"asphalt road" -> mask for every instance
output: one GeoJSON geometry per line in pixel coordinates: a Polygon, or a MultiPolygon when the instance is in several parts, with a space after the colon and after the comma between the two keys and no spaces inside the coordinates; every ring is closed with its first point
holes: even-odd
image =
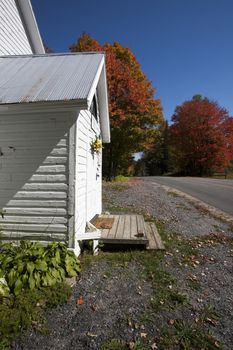
{"type": "Polygon", "coordinates": [[[156,183],[174,188],[186,193],[208,204],[229,214],[233,216],[233,180],[227,179],[211,179],[205,178],[183,177],[169,177],[151,176],[142,178],[146,181],[151,181],[152,183],[156,183]]]}

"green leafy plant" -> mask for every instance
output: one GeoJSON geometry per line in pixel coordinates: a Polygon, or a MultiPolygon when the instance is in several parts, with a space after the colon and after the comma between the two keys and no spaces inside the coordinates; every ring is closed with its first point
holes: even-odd
{"type": "Polygon", "coordinates": [[[0,255],[0,270],[6,281],[11,293],[17,295],[24,289],[28,288],[32,290],[35,289],[40,289],[41,287],[52,286],[59,282],[61,282],[67,277],[75,277],[80,271],[80,263],[76,256],[70,251],[68,249],[66,245],[62,243],[52,243],[46,246],[44,246],[37,242],[21,241],[19,246],[15,246],[11,243],[2,245],[0,255]]]}

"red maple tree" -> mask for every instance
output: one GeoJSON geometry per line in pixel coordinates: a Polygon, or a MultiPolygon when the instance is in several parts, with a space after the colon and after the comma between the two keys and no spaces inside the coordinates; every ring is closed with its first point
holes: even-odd
{"type": "Polygon", "coordinates": [[[217,103],[197,95],[192,100],[184,102],[182,105],[177,107],[172,118],[173,123],[170,129],[172,143],[177,165],[180,171],[188,175],[208,175],[217,170],[221,170],[225,168],[233,157],[233,119],[224,108],[221,108],[217,103]]]}

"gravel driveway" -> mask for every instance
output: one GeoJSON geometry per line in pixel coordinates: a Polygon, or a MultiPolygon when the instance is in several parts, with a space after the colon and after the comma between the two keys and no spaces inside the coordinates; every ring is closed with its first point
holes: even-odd
{"type": "Polygon", "coordinates": [[[166,253],[153,253],[147,257],[159,262],[158,274],[161,274],[161,287],[151,271],[151,277],[145,274],[145,267],[141,261],[147,262],[142,252],[133,254],[131,260],[128,253],[118,254],[116,259],[113,255],[104,254],[93,259],[91,264],[83,272],[73,290],[73,295],[67,304],[50,311],[47,315],[49,334],[40,334],[32,330],[27,334],[25,339],[17,341],[13,346],[13,350],[60,349],[99,349],[110,350],[131,349],[140,350],[217,349],[221,348],[227,350],[233,349],[233,262],[232,230],[225,224],[213,218],[209,214],[198,209],[185,199],[165,191],[161,186],[154,186],[153,190],[148,182],[134,179],[127,183],[107,183],[103,185],[103,194],[104,210],[114,213],[132,212],[143,213],[147,218],[156,219],[161,234],[166,241],[166,253]],[[83,305],[76,306],[76,300],[82,296],[84,301],[83,305]],[[209,336],[204,339],[202,330],[209,336]],[[166,306],[169,295],[170,305],[166,306]],[[197,341],[199,336],[200,346],[197,341]]]}

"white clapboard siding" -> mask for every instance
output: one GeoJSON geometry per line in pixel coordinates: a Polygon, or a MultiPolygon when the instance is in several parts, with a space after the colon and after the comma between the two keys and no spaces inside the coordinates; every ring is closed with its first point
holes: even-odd
{"type": "Polygon", "coordinates": [[[13,200],[15,199],[8,201],[7,206],[10,207],[52,207],[59,208],[61,207],[66,208],[67,204],[66,200],[40,200],[36,199],[28,200],[13,200]]]}
{"type": "Polygon", "coordinates": [[[19,240],[23,237],[26,239],[34,241],[39,241],[43,244],[45,244],[49,242],[50,241],[59,241],[64,242],[66,239],[66,234],[62,233],[56,233],[42,232],[44,233],[38,232],[33,232],[33,233],[25,231],[26,232],[20,231],[22,232],[14,231],[10,231],[8,232],[4,232],[1,234],[1,238],[5,240],[7,242],[19,240]]]}
{"type": "Polygon", "coordinates": [[[4,124],[4,132],[0,131],[0,207],[2,215],[0,218],[0,229],[3,239],[11,239],[34,238],[43,241],[56,239],[60,241],[67,241],[68,237],[68,194],[69,186],[68,182],[69,174],[68,164],[69,146],[69,131],[74,122],[71,116],[64,114],[51,115],[51,112],[47,118],[37,113],[36,120],[34,115],[18,115],[0,116],[0,128],[4,124]]]}
{"type": "Polygon", "coordinates": [[[28,54],[31,54],[32,52],[29,42],[16,5],[15,0],[1,0],[0,3],[0,55],[28,54]]]}
{"type": "MultiPolygon", "coordinates": [[[[0,217],[0,224],[6,222],[11,223],[15,223],[20,224],[18,223],[29,224],[37,224],[38,222],[38,217],[36,216],[32,217],[34,216],[9,216],[5,215],[2,217],[0,217]]],[[[41,224],[66,224],[67,222],[67,218],[63,217],[47,216],[46,217],[42,216],[39,219],[41,224]]]]}
{"type": "Polygon", "coordinates": [[[91,142],[99,135],[100,131],[99,125],[91,114],[87,111],[82,110],[79,115],[77,120],[76,163],[76,187],[75,191],[77,199],[75,209],[75,229],[81,240],[85,233],[86,223],[92,219],[97,214],[101,213],[101,176],[97,177],[97,168],[100,160],[98,155],[91,153],[91,142]]]}
{"type": "Polygon", "coordinates": [[[4,217],[10,215],[15,215],[13,216],[19,215],[23,215],[21,216],[28,215],[32,215],[40,217],[43,215],[44,216],[57,216],[66,218],[67,216],[67,209],[65,208],[59,208],[35,207],[37,208],[29,207],[4,207],[3,209],[4,217]]]}

